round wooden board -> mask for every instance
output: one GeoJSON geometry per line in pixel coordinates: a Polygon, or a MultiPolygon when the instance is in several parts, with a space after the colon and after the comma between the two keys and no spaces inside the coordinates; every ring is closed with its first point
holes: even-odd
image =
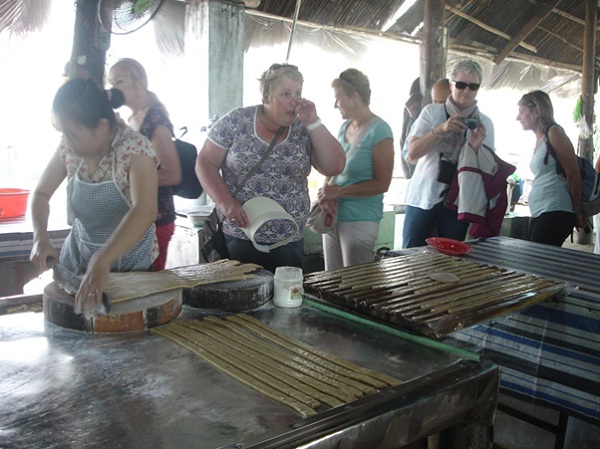
{"type": "Polygon", "coordinates": [[[261,306],[273,298],[273,275],[269,270],[261,269],[251,273],[254,277],[245,280],[229,281],[204,285],[199,285],[192,288],[187,288],[183,289],[183,304],[194,308],[203,309],[211,309],[232,312],[236,312],[255,309],[261,306]]]}
{"type": "Polygon", "coordinates": [[[113,304],[109,315],[98,315],[92,318],[86,319],[84,314],[74,314],[74,298],[53,282],[45,287],[43,297],[44,316],[47,321],[59,326],[71,329],[99,333],[112,333],[142,331],[157,326],[169,323],[180,315],[182,305],[182,299],[181,288],[113,304]]]}

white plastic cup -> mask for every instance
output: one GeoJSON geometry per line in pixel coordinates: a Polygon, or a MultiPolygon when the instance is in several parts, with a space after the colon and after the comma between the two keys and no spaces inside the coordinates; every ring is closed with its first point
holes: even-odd
{"type": "Polygon", "coordinates": [[[277,267],[274,276],[274,292],[273,301],[275,306],[287,308],[293,308],[301,306],[303,293],[303,274],[301,268],[285,266],[283,267],[277,267]]]}

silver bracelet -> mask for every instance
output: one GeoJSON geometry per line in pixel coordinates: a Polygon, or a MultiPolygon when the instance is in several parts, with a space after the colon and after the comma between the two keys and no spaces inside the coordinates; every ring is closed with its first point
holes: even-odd
{"type": "Polygon", "coordinates": [[[319,117],[315,122],[311,124],[306,126],[309,132],[317,128],[322,125],[321,119],[319,117]]]}

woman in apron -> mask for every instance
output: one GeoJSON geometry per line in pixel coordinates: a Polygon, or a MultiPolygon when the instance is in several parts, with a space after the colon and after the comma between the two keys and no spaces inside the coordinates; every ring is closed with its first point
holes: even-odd
{"type": "Polygon", "coordinates": [[[99,302],[110,271],[149,271],[158,252],[153,223],[157,214],[157,159],[150,142],[127,126],[115,116],[106,91],[102,90],[94,81],[76,78],[67,82],[58,90],[53,103],[55,126],[62,134],[61,142],[45,170],[32,196],[31,211],[34,230],[34,242],[30,260],[42,269],[47,269],[47,257],[54,257],[67,269],[82,276],[82,283],[76,295],[75,309],[91,313],[99,302]],[[60,254],[51,245],[47,231],[50,199],[66,177],[67,181],[67,202],[68,222],[73,227],[63,244],[60,254]]]}

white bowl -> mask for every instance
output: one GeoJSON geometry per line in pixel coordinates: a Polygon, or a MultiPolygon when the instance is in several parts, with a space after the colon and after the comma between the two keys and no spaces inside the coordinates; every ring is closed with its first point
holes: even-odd
{"type": "Polygon", "coordinates": [[[195,226],[203,226],[206,219],[207,219],[214,208],[214,205],[209,205],[205,206],[198,206],[180,211],[178,213],[187,217],[190,222],[195,226]]]}

